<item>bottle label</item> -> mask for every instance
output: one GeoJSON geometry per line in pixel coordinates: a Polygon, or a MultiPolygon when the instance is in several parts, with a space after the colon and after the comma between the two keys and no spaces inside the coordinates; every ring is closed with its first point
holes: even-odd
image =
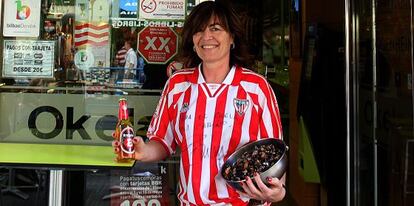
{"type": "Polygon", "coordinates": [[[120,134],[121,150],[126,153],[129,154],[133,154],[134,152],[134,147],[133,143],[134,133],[133,128],[132,128],[128,126],[124,128],[123,128],[120,134]]]}

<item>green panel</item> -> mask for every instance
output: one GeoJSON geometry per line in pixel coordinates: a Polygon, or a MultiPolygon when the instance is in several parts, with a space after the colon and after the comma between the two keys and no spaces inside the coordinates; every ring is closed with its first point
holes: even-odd
{"type": "Polygon", "coordinates": [[[90,166],[94,167],[98,166],[121,167],[131,167],[134,163],[133,161],[125,163],[119,163],[115,162],[116,155],[114,154],[112,146],[103,146],[81,145],[67,145],[45,144],[33,144],[11,143],[0,143],[0,163],[20,164],[47,164],[59,166],[63,166],[67,165],[72,166],[90,166]]]}
{"type": "Polygon", "coordinates": [[[300,133],[299,154],[299,158],[300,162],[299,169],[300,174],[301,174],[306,182],[316,183],[320,183],[320,177],[315,158],[310,140],[308,131],[302,117],[300,117],[299,124],[300,133]]]}

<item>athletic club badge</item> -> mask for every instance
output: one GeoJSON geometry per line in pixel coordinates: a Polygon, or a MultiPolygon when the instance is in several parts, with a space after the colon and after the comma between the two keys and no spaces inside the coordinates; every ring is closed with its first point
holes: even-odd
{"type": "Polygon", "coordinates": [[[234,97],[233,104],[235,108],[235,109],[239,115],[243,115],[246,111],[249,106],[249,100],[245,99],[239,99],[235,98],[234,97]]]}

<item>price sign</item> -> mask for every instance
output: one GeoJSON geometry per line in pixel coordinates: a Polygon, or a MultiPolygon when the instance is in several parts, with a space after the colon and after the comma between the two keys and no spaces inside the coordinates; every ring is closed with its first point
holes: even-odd
{"type": "Polygon", "coordinates": [[[54,54],[54,41],[44,41],[18,40],[20,41],[12,40],[4,40],[3,61],[3,77],[24,77],[28,78],[32,77],[41,78],[53,78],[54,54]]]}

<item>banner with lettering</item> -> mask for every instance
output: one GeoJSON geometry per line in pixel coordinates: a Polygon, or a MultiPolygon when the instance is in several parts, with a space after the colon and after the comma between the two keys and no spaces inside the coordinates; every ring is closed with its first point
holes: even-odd
{"type": "MultiPolygon", "coordinates": [[[[4,92],[0,93],[0,114],[2,115],[0,119],[0,142],[50,143],[61,144],[81,144],[104,145],[110,145],[113,139],[111,135],[115,128],[117,122],[118,100],[123,96],[103,94],[61,94],[58,90],[56,94],[52,94],[53,88],[45,87],[43,91],[40,87],[38,92],[44,93],[10,93],[4,92]],[[49,88],[50,92],[46,93],[49,88]]],[[[156,94],[152,95],[127,96],[129,112],[129,116],[134,126],[134,130],[139,135],[145,135],[148,126],[160,96],[156,94]]],[[[84,90],[88,90],[87,86],[84,90]]],[[[30,92],[37,92],[33,90],[30,92]]]]}
{"type": "Polygon", "coordinates": [[[121,171],[111,170],[111,191],[109,195],[103,197],[102,200],[110,199],[110,206],[161,206],[176,205],[174,202],[177,193],[171,190],[169,185],[177,186],[173,182],[176,178],[176,174],[178,174],[170,164],[162,163],[146,163],[136,162],[131,172],[129,171],[121,171]]]}
{"type": "Polygon", "coordinates": [[[185,22],[181,21],[171,21],[173,20],[168,21],[160,20],[162,21],[154,20],[143,20],[133,19],[115,18],[111,18],[112,22],[112,26],[113,28],[130,27],[163,27],[178,28],[182,28],[185,22]]]}
{"type": "Polygon", "coordinates": [[[40,0],[8,0],[4,2],[4,16],[3,31],[3,35],[9,37],[38,37],[39,35],[40,24],[41,2],[40,0]]]}
{"type": "Polygon", "coordinates": [[[55,45],[54,41],[15,40],[4,40],[3,59],[3,77],[13,77],[18,78],[22,77],[27,78],[53,78],[54,56],[55,45]]]}

